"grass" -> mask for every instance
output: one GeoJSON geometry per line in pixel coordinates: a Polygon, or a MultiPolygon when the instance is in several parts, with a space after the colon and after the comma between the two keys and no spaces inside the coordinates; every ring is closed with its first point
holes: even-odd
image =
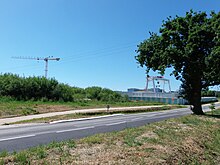
{"type": "Polygon", "coordinates": [[[204,116],[191,115],[175,119],[171,119],[164,121],[147,125],[142,127],[126,129],[122,131],[109,133],[99,134],[78,140],[71,140],[63,142],[53,142],[48,145],[32,148],[21,152],[9,154],[5,151],[0,154],[0,165],[7,164],[119,164],[167,164],[203,164],[212,165],[219,164],[220,160],[220,120],[218,117],[220,114],[220,109],[214,111],[213,115],[208,114],[204,116]]]}
{"type": "Polygon", "coordinates": [[[118,107],[122,106],[126,107],[133,106],[154,105],[162,105],[162,103],[158,103],[140,102],[115,102],[109,103],[105,102],[93,101],[88,101],[68,102],[52,102],[32,101],[18,101],[12,100],[5,98],[0,98],[0,118],[22,116],[34,114],[40,114],[44,113],[53,112],[64,111],[77,109],[94,108],[103,108],[107,106],[108,105],[110,105],[110,107],[118,107]]]}

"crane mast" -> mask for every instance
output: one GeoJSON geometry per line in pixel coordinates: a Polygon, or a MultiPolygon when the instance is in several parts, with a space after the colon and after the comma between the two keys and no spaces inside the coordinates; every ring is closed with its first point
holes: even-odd
{"type": "Polygon", "coordinates": [[[39,57],[13,57],[11,58],[18,59],[22,59],[37,60],[37,61],[41,60],[45,61],[45,76],[47,79],[48,69],[48,62],[51,60],[55,61],[59,61],[61,59],[59,58],[54,58],[53,56],[49,57],[51,56],[45,58],[39,57]]]}

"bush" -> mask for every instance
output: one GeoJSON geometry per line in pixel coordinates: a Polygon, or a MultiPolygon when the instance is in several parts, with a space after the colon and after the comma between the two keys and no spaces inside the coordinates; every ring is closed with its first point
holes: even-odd
{"type": "Polygon", "coordinates": [[[96,87],[89,87],[85,89],[85,91],[87,98],[92,99],[90,100],[94,100],[106,102],[119,102],[128,101],[128,98],[127,97],[123,97],[123,96],[116,92],[106,88],[96,87]]]}
{"type": "Polygon", "coordinates": [[[66,101],[73,101],[73,98],[72,89],[69,85],[63,84],[58,83],[58,81],[54,79],[47,79],[44,77],[27,77],[29,78],[21,77],[17,76],[19,75],[7,74],[2,74],[4,75],[0,75],[0,96],[12,98],[18,100],[31,100],[35,101],[39,100],[48,101],[61,101],[59,100],[66,101]]]}
{"type": "MultiPolygon", "coordinates": [[[[121,102],[128,101],[128,98],[123,96],[116,92],[106,88],[96,87],[89,87],[85,89],[70,86],[66,84],[60,83],[56,80],[52,78],[53,79],[48,79],[44,77],[19,77],[18,75],[10,74],[4,74],[0,76],[0,96],[9,99],[23,100],[25,101],[29,100],[36,101],[44,101],[42,102],[51,101],[63,101],[65,102],[77,100],[80,101],[87,100],[91,100],[107,102],[121,102]]],[[[23,113],[28,113],[27,111],[23,113]]]]}

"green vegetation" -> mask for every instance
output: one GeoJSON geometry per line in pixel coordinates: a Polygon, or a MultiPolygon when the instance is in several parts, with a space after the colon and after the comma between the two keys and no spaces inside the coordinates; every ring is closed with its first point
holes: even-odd
{"type": "Polygon", "coordinates": [[[17,76],[19,75],[8,74],[0,75],[0,97],[6,97],[13,100],[31,101],[29,100],[36,101],[55,101],[68,102],[77,101],[92,100],[110,102],[123,102],[128,101],[128,98],[120,95],[120,94],[109,89],[98,87],[89,87],[85,89],[80,88],[76,87],[72,87],[66,84],[60,83],[54,79],[47,79],[44,77],[27,77],[29,78],[21,77],[17,76]]]}
{"type": "Polygon", "coordinates": [[[213,116],[213,112],[215,109],[215,105],[216,104],[212,103],[211,104],[209,107],[212,113],[213,116]]]}
{"type": "Polygon", "coordinates": [[[47,79],[44,77],[27,77],[29,78],[21,77],[17,76],[19,75],[7,74],[2,74],[4,75],[0,75],[0,96],[5,96],[13,99],[20,100],[31,100],[35,101],[39,100],[44,101],[73,101],[72,88],[66,84],[58,83],[58,81],[54,79],[47,79]]]}
{"type": "Polygon", "coordinates": [[[219,97],[220,97],[220,91],[206,90],[202,90],[202,95],[203,97],[207,97],[211,96],[214,97],[212,96],[219,97]]]}
{"type": "Polygon", "coordinates": [[[0,164],[4,165],[15,164],[188,164],[200,164],[215,165],[219,164],[220,156],[220,109],[214,111],[213,115],[207,115],[201,116],[191,115],[175,119],[171,119],[164,121],[147,125],[142,127],[127,129],[117,132],[99,134],[78,140],[71,140],[63,142],[53,142],[45,146],[40,146],[16,153],[8,153],[5,151],[0,154],[0,164]]]}
{"type": "Polygon", "coordinates": [[[154,71],[159,71],[159,73],[164,74],[166,68],[173,68],[173,75],[182,82],[183,95],[188,101],[190,105],[193,105],[192,111],[197,115],[204,114],[201,107],[201,90],[210,86],[219,85],[220,83],[220,51],[219,47],[220,41],[220,28],[219,24],[220,20],[220,12],[217,13],[213,12],[209,15],[204,12],[194,12],[191,10],[183,17],[177,16],[173,18],[169,16],[165,22],[164,20],[162,26],[160,29],[160,34],[150,33],[150,38],[140,43],[138,47],[136,59],[142,67],[147,66],[147,74],[151,69],[154,71]]]}

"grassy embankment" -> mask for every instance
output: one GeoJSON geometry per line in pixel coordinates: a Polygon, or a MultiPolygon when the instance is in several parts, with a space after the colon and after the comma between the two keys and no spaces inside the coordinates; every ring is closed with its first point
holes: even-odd
{"type": "Polygon", "coordinates": [[[214,115],[199,116],[191,115],[175,119],[171,119],[164,121],[147,125],[142,127],[128,129],[118,132],[100,134],[78,140],[73,140],[57,143],[52,143],[46,146],[42,146],[16,153],[10,154],[6,152],[2,152],[0,155],[0,164],[188,164],[219,164],[220,160],[220,108],[214,112],[214,115]]]}
{"type": "Polygon", "coordinates": [[[94,108],[103,108],[107,106],[108,103],[111,107],[118,107],[123,106],[127,107],[132,106],[156,105],[162,105],[161,103],[157,103],[137,102],[111,102],[111,103],[96,101],[89,101],[69,102],[52,102],[32,101],[17,101],[4,99],[0,99],[0,118],[1,118],[26,115],[35,114],[39,114],[51,112],[57,112],[71,110],[77,109],[94,108]]]}

